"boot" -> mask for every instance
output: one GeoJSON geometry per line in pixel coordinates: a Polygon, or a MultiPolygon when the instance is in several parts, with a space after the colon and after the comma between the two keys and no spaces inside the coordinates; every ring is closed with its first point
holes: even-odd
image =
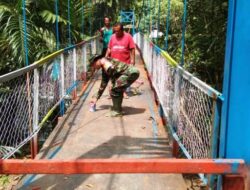
{"type": "Polygon", "coordinates": [[[122,106],[121,108],[123,97],[121,96],[115,96],[117,97],[112,96],[112,99],[113,105],[112,109],[110,113],[110,117],[117,117],[122,116],[122,106]]]}

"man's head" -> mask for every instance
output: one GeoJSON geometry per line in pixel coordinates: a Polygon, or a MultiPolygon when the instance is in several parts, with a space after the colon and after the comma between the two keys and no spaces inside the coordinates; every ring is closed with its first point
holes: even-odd
{"type": "Polygon", "coordinates": [[[89,60],[89,62],[90,66],[96,69],[99,69],[99,67],[100,69],[99,64],[96,63],[104,56],[97,54],[95,54],[91,56],[89,60]]]}
{"type": "Polygon", "coordinates": [[[118,38],[122,37],[124,34],[124,29],[122,23],[116,23],[113,28],[113,30],[115,34],[118,38]]]}
{"type": "Polygon", "coordinates": [[[104,22],[105,26],[110,26],[110,18],[108,17],[104,17],[104,22]]]}

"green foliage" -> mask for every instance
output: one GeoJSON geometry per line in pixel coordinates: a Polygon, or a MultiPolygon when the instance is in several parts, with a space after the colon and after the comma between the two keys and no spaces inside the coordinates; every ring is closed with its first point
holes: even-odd
{"type": "Polygon", "coordinates": [[[186,44],[186,64],[191,72],[199,73],[201,79],[221,90],[222,84],[223,68],[225,47],[226,25],[227,14],[228,6],[226,0],[214,0],[210,1],[206,0],[204,1],[190,0],[189,2],[188,11],[187,30],[186,37],[187,35],[186,44]]]}
{"type": "MultiPolygon", "coordinates": [[[[70,0],[70,19],[68,19],[68,1],[58,1],[58,7],[59,15],[58,17],[59,25],[60,47],[63,48],[69,45],[68,32],[68,26],[70,23],[71,29],[72,43],[77,43],[83,39],[93,35],[103,24],[103,20],[104,16],[110,16],[114,22],[118,21],[119,10],[125,10],[132,9],[136,3],[128,0],[120,2],[119,0],[97,1],[84,0],[83,2],[78,0],[70,0]],[[82,18],[82,13],[84,14],[83,21],[82,18]]],[[[22,5],[22,0],[0,0],[0,52],[2,56],[0,60],[0,73],[1,75],[25,66],[24,32],[22,5]]],[[[28,55],[29,59],[29,64],[56,50],[56,32],[55,25],[56,21],[55,4],[55,0],[41,0],[37,1],[33,0],[26,0],[26,7],[27,41],[29,51],[28,55]]]]}
{"type": "MultiPolygon", "coordinates": [[[[0,60],[0,73],[1,75],[21,67],[25,66],[24,32],[22,5],[22,0],[1,0],[0,5],[0,52],[2,56],[0,60]]],[[[29,51],[28,55],[29,59],[29,64],[56,50],[56,37],[55,24],[56,20],[55,7],[55,0],[42,0],[38,1],[30,0],[26,0],[26,7],[27,41],[29,51]]],[[[71,17],[68,22],[67,1],[59,1],[59,18],[58,16],[59,25],[60,41],[61,47],[66,47],[68,44],[68,24],[71,24],[72,38],[73,44],[81,40],[83,36],[81,33],[81,1],[71,0],[71,17]]],[[[89,7],[85,7],[84,12],[84,17],[88,18],[93,9],[89,7]]],[[[91,30],[89,34],[91,36],[91,30]]]]}
{"type": "Polygon", "coordinates": [[[3,187],[4,187],[10,182],[9,177],[10,176],[4,175],[0,175],[0,186],[3,187]]]}
{"type": "MultiPolygon", "coordinates": [[[[40,12],[39,15],[43,18],[46,23],[56,23],[56,14],[54,14],[54,13],[47,10],[44,10],[40,12]]],[[[67,24],[67,20],[66,20],[59,16],[58,19],[59,24],[61,22],[63,22],[64,26],[65,25],[67,24]]]]}
{"type": "MultiPolygon", "coordinates": [[[[227,11],[228,7],[226,0],[188,0],[188,9],[186,30],[185,39],[186,37],[185,50],[185,63],[184,67],[206,82],[220,90],[221,90],[222,84],[223,69],[225,45],[227,11]]],[[[164,49],[165,48],[166,34],[166,24],[168,8],[167,6],[168,2],[160,0],[155,1],[145,0],[145,3],[140,24],[140,30],[149,35],[151,28],[157,28],[158,22],[158,15],[159,15],[159,31],[163,31],[164,36],[154,41],[159,46],[164,49]],[[160,1],[160,11],[158,4],[160,1]]],[[[168,48],[167,50],[172,57],[178,62],[180,62],[181,54],[182,21],[183,11],[183,0],[171,0],[171,12],[170,25],[168,39],[168,48]]]]}
{"type": "MultiPolygon", "coordinates": [[[[188,0],[188,8],[186,38],[185,49],[185,67],[191,72],[196,74],[203,80],[221,89],[224,57],[225,38],[227,11],[227,0],[188,0]]],[[[140,0],[136,1],[128,0],[121,1],[115,0],[99,0],[95,1],[85,0],[81,1],[77,0],[71,0],[71,17],[68,21],[67,1],[59,1],[59,15],[58,19],[59,23],[60,42],[61,48],[68,46],[68,24],[71,24],[72,43],[78,42],[87,37],[92,36],[98,29],[102,27],[104,15],[111,17],[113,23],[119,21],[119,15],[121,10],[134,10],[136,18],[136,26],[139,26],[139,30],[149,35],[152,28],[157,28],[159,23],[159,30],[165,34],[154,42],[164,50],[166,38],[166,24],[168,5],[168,0],[140,0]],[[85,14],[82,21],[82,13],[85,14]]],[[[0,5],[0,52],[2,56],[0,62],[0,75],[24,66],[25,55],[23,38],[24,40],[22,9],[21,10],[22,0],[1,0],[0,5]]],[[[56,47],[56,41],[55,24],[56,20],[55,7],[55,0],[26,0],[27,28],[29,55],[29,62],[31,63],[40,58],[54,51],[56,47]]],[[[167,50],[174,59],[179,62],[181,55],[181,38],[182,28],[183,0],[171,0],[171,12],[170,25],[168,39],[168,48],[167,50]]]]}

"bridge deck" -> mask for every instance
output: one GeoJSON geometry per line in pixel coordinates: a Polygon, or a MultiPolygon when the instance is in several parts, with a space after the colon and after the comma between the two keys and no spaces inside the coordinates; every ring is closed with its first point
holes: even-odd
{"type": "MultiPolygon", "coordinates": [[[[109,112],[111,101],[108,97],[107,89],[98,103],[96,113],[89,112],[89,103],[91,96],[95,93],[99,86],[100,82],[100,75],[97,75],[77,104],[71,107],[65,117],[61,119],[59,123],[48,139],[37,157],[41,159],[43,158],[52,159],[71,159],[94,158],[167,158],[171,157],[171,150],[165,128],[161,125],[154,101],[154,97],[143,66],[137,54],[138,61],[137,67],[141,70],[140,80],[144,80],[144,84],[139,87],[140,94],[128,97],[130,99],[124,99],[123,108],[126,114],[120,118],[112,118],[104,116],[109,112]]],[[[94,175],[26,175],[18,185],[18,189],[64,189],[68,190],[72,189],[85,190],[143,190],[167,190],[182,190],[187,189],[183,179],[181,175],[165,174],[124,174],[114,175],[106,174],[104,175],[96,174],[94,175]]]]}

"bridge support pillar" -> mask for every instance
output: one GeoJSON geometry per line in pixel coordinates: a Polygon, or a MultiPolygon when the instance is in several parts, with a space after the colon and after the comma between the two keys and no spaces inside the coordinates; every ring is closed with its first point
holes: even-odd
{"type": "Polygon", "coordinates": [[[245,178],[244,176],[236,175],[227,175],[223,177],[223,190],[246,190],[245,178]]]}
{"type": "MultiPolygon", "coordinates": [[[[250,163],[250,140],[249,142],[250,134],[250,118],[249,120],[250,112],[250,102],[249,98],[250,90],[250,77],[249,73],[250,69],[249,58],[250,42],[250,18],[249,20],[250,12],[250,7],[249,0],[229,0],[229,6],[227,28],[226,53],[225,56],[224,75],[223,92],[224,100],[222,110],[219,155],[222,158],[229,158],[233,159],[237,158],[244,159],[249,167],[250,163]]],[[[226,187],[229,187],[230,181],[228,176],[225,183],[226,187]]],[[[234,188],[233,185],[230,189],[239,189],[238,185],[234,188]]],[[[240,179],[235,180],[240,182],[240,179]]]]}
{"type": "Polygon", "coordinates": [[[250,112],[250,102],[249,98],[250,90],[250,77],[249,73],[250,69],[249,58],[250,42],[250,5],[249,0],[229,0],[229,7],[228,20],[227,33],[226,50],[224,72],[223,94],[224,100],[222,110],[220,148],[219,152],[221,157],[234,159],[237,158],[244,159],[248,165],[250,163],[250,140],[249,142],[250,134],[250,118],[249,120],[250,112]]]}
{"type": "Polygon", "coordinates": [[[173,157],[178,158],[179,154],[179,148],[180,148],[177,141],[175,140],[173,140],[173,146],[172,153],[173,157]]]}

